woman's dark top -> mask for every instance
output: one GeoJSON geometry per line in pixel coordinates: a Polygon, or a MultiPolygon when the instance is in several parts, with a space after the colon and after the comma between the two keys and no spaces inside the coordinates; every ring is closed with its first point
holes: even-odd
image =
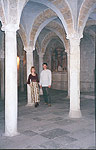
{"type": "Polygon", "coordinates": [[[33,75],[31,73],[28,78],[28,80],[27,84],[30,84],[30,80],[31,78],[31,82],[39,82],[37,73],[35,76],[31,76],[33,75]]]}

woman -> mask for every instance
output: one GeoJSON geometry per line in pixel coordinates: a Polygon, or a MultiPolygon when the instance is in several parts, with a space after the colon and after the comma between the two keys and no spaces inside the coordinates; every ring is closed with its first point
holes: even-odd
{"type": "Polygon", "coordinates": [[[39,97],[39,85],[38,87],[39,82],[37,73],[35,72],[35,68],[33,65],[31,68],[31,74],[29,75],[27,84],[30,84],[31,90],[31,96],[32,100],[35,104],[35,106],[36,108],[39,104],[39,100],[40,102],[39,97]]]}

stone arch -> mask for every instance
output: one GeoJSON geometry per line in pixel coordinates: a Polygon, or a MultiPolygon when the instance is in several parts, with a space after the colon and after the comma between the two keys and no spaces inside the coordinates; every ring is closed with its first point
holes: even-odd
{"type": "Polygon", "coordinates": [[[19,35],[20,34],[24,47],[27,47],[28,45],[27,41],[26,34],[22,26],[23,25],[20,25],[20,29],[18,31],[19,35]]]}
{"type": "Polygon", "coordinates": [[[31,39],[30,40],[30,45],[34,47],[33,48],[35,47],[36,41],[40,33],[45,26],[46,28],[46,25],[54,19],[55,19],[55,17],[51,17],[53,18],[50,18],[43,22],[39,27],[35,35],[34,36],[33,43],[31,39]]]}
{"type": "Polygon", "coordinates": [[[37,51],[38,52],[39,52],[41,48],[39,43],[37,39],[36,44],[36,46],[35,47],[37,51]]]}
{"type": "MultiPolygon", "coordinates": [[[[41,45],[41,49],[42,53],[44,53],[46,48],[48,44],[51,40],[53,37],[57,37],[56,33],[52,32],[49,32],[42,41],[41,45]]],[[[62,40],[62,42],[63,42],[63,41],[62,40]]]]}
{"type": "Polygon", "coordinates": [[[88,20],[86,24],[86,26],[96,25],[96,20],[88,20]]]}
{"type": "Polygon", "coordinates": [[[62,25],[61,27],[61,24],[60,24],[55,21],[53,21],[49,23],[46,27],[51,30],[55,32],[63,42],[64,45],[67,50],[68,40],[66,38],[66,34],[64,29],[62,25]]]}
{"type": "Polygon", "coordinates": [[[59,32],[55,29],[53,29],[49,27],[47,28],[52,32],[53,32],[60,38],[66,48],[66,44],[63,38],[63,37],[60,32],[59,32]]]}
{"type": "MultiPolygon", "coordinates": [[[[35,2],[40,3],[47,6],[49,8],[58,16],[62,23],[65,29],[66,33],[74,32],[73,31],[73,18],[71,9],[67,1],[68,0],[56,0],[51,2],[49,1],[45,2],[45,0],[42,0],[41,2],[38,0],[37,1],[33,0],[35,2]]],[[[23,7],[21,8],[22,10],[21,11],[22,13],[23,9],[29,0],[25,0],[23,4],[23,7]]]]}
{"type": "Polygon", "coordinates": [[[96,6],[96,0],[84,0],[81,6],[78,19],[78,28],[79,32],[83,32],[85,25],[90,14],[96,6]]]}
{"type": "Polygon", "coordinates": [[[74,19],[73,18],[72,11],[69,4],[67,0],[58,0],[51,2],[59,9],[62,14],[67,25],[67,29],[69,35],[71,33],[74,31],[74,22],[73,24],[74,19]]]}
{"type": "Polygon", "coordinates": [[[56,14],[50,9],[48,9],[44,11],[39,14],[35,20],[32,26],[32,29],[30,35],[30,39],[31,43],[29,44],[33,45],[34,48],[35,46],[35,45],[37,38],[41,31],[48,23],[54,19],[55,16],[56,18],[56,14]]]}
{"type": "MultiPolygon", "coordinates": [[[[67,45],[68,41],[66,38],[66,34],[63,27],[58,23],[55,21],[51,21],[53,22],[49,22],[49,24],[45,27],[47,28],[53,32],[60,38],[63,43],[65,47],[66,49],[67,47],[68,43],[67,45]]],[[[38,43],[38,39],[36,42],[36,46],[35,46],[37,50],[38,48],[40,51],[40,44],[38,43]]]]}
{"type": "Polygon", "coordinates": [[[84,32],[85,35],[89,38],[90,38],[90,40],[95,47],[95,41],[94,43],[95,39],[95,34],[96,34],[94,30],[92,30],[91,26],[94,26],[94,24],[92,25],[89,24],[89,25],[85,27],[84,32]],[[87,27],[87,31],[86,29],[87,27]]]}
{"type": "MultiPolygon", "coordinates": [[[[53,20],[53,16],[55,15],[56,16],[56,14],[53,14],[55,13],[49,9],[48,11],[48,8],[45,12],[44,14],[44,12],[39,15],[34,22],[34,24],[33,24],[30,36],[31,43],[33,46],[34,48],[35,46],[35,44],[38,36],[43,28],[48,24],[49,25],[50,23],[53,28],[55,27],[59,29],[58,30],[62,35],[62,36],[64,39],[64,41],[67,41],[66,38],[65,32],[63,26],[61,26],[58,22],[58,25],[56,21],[55,20],[52,24],[51,21],[52,20],[53,20]],[[46,16],[48,12],[50,12],[52,19],[50,19],[46,21],[48,22],[45,21],[44,23],[43,21],[46,20],[46,16]],[[58,27],[56,27],[57,24],[58,27]],[[42,21],[40,21],[41,19],[42,21]],[[53,23],[53,27],[52,25],[53,23]]],[[[48,17],[50,18],[50,14],[48,17]]]]}

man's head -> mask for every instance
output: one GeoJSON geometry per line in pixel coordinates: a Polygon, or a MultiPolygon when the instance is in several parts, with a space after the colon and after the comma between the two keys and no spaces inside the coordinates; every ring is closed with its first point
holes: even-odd
{"type": "Polygon", "coordinates": [[[46,70],[48,65],[46,64],[48,63],[43,63],[43,69],[46,70]]]}

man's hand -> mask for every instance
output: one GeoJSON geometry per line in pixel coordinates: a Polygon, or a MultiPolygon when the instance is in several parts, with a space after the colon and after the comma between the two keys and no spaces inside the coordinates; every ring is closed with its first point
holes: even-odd
{"type": "Polygon", "coordinates": [[[49,85],[48,88],[51,88],[51,85],[49,85]]]}

